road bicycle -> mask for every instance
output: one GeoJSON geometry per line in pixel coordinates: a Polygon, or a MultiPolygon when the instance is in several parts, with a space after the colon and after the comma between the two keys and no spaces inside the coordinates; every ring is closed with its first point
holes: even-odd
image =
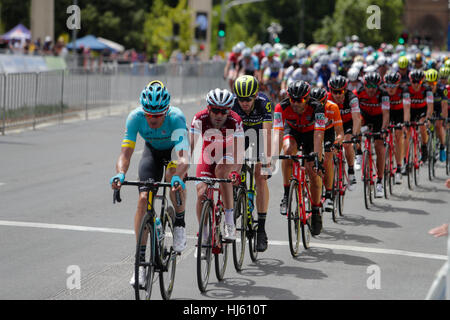
{"type": "Polygon", "coordinates": [[[233,258],[235,269],[241,272],[244,259],[247,240],[248,240],[249,254],[252,261],[256,263],[258,254],[256,247],[256,240],[258,225],[256,213],[254,211],[256,194],[255,187],[254,172],[257,159],[246,158],[241,170],[241,183],[239,186],[234,188],[234,199],[235,203],[234,208],[236,231],[239,238],[233,243],[233,258]]]}
{"type": "Polygon", "coordinates": [[[203,196],[201,214],[199,225],[198,238],[196,247],[197,253],[197,282],[199,290],[203,293],[205,292],[209,281],[210,269],[213,255],[214,255],[216,276],[219,281],[223,280],[227,264],[228,256],[228,247],[231,241],[225,240],[222,233],[224,229],[225,220],[224,217],[224,208],[219,187],[215,187],[216,183],[231,183],[231,179],[223,179],[203,177],[186,177],[184,181],[197,181],[205,183],[207,187],[203,196]],[[215,201],[215,194],[217,194],[217,201],[215,201]]]}
{"type": "Polygon", "coordinates": [[[427,131],[428,133],[428,140],[427,144],[428,154],[428,177],[431,182],[435,176],[435,165],[439,158],[440,142],[437,136],[435,122],[439,120],[445,120],[441,117],[433,117],[429,119],[430,125],[427,131]]]}
{"type": "MultiPolygon", "coordinates": [[[[157,182],[151,180],[147,181],[123,181],[122,186],[131,186],[144,187],[149,189],[147,200],[147,209],[140,226],[136,248],[135,259],[135,283],[134,287],[136,300],[150,300],[153,285],[156,280],[155,276],[155,272],[159,273],[159,279],[161,295],[166,300],[170,299],[174,286],[176,267],[176,262],[178,254],[174,251],[167,238],[173,234],[173,225],[175,212],[173,207],[169,205],[166,196],[167,188],[171,187],[170,183],[157,182]],[[141,267],[145,268],[145,283],[143,286],[139,285],[139,270],[141,267]],[[161,201],[161,207],[159,215],[156,213],[154,205],[156,199],[161,201]],[[164,189],[162,195],[157,195],[157,191],[160,186],[164,189]],[[146,246],[145,256],[142,255],[141,246],[146,246]]],[[[114,190],[114,195],[113,202],[121,202],[120,190],[114,190]]],[[[177,193],[177,201],[180,201],[179,194],[177,193]]]]}
{"type": "Polygon", "coordinates": [[[414,184],[417,186],[419,185],[420,170],[420,166],[423,164],[421,150],[419,142],[421,141],[420,132],[416,129],[420,126],[426,125],[425,123],[413,122],[406,122],[405,125],[410,131],[410,138],[408,142],[408,146],[406,150],[406,157],[407,163],[406,167],[408,186],[409,190],[413,190],[414,184]]]}
{"type": "Polygon", "coordinates": [[[281,155],[274,158],[284,160],[293,160],[293,169],[290,180],[287,215],[289,246],[292,257],[297,257],[300,252],[300,237],[301,237],[304,248],[308,249],[310,245],[311,233],[311,224],[312,208],[311,195],[309,185],[309,180],[306,174],[304,164],[305,161],[314,161],[314,167],[319,168],[317,155],[281,155]]]}

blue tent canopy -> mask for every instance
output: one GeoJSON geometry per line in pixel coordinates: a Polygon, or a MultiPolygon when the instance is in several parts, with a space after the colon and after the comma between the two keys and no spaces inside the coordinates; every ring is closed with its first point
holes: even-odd
{"type": "MultiPolygon", "coordinates": [[[[92,50],[99,50],[110,49],[110,48],[98,40],[95,36],[91,35],[88,35],[84,37],[77,40],[75,45],[77,49],[81,48],[82,47],[86,48],[88,47],[92,50]]],[[[66,45],[67,49],[71,49],[73,48],[73,44],[72,42],[66,45]]]]}

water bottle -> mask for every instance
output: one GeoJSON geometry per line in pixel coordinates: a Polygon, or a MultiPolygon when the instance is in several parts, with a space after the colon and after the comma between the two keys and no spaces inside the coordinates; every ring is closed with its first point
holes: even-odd
{"type": "Polygon", "coordinates": [[[157,217],[155,220],[156,229],[157,233],[157,237],[160,242],[163,238],[162,227],[160,219],[157,217]]]}
{"type": "Polygon", "coordinates": [[[247,194],[248,198],[248,207],[250,212],[253,212],[254,208],[254,201],[255,195],[254,191],[250,190],[249,190],[247,194]]]}

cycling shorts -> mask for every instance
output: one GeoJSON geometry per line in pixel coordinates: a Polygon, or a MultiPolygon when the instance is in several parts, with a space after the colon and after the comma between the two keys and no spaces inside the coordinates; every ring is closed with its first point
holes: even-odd
{"type": "Polygon", "coordinates": [[[398,109],[400,110],[390,110],[390,122],[394,124],[395,125],[399,124],[404,122],[404,114],[403,109],[398,109]]]}
{"type": "MultiPolygon", "coordinates": [[[[173,160],[171,163],[172,153],[172,149],[162,150],[158,150],[154,148],[149,144],[145,142],[145,145],[142,157],[139,163],[138,174],[140,181],[146,181],[150,179],[159,182],[163,179],[164,167],[166,163],[169,163],[167,168],[176,167],[176,164],[173,160]]],[[[148,192],[150,188],[143,187],[139,187],[139,192],[148,192]]]]}
{"type": "Polygon", "coordinates": [[[304,155],[308,155],[314,152],[314,130],[309,131],[304,133],[301,133],[291,128],[290,126],[286,125],[284,129],[284,136],[283,140],[286,139],[293,139],[296,141],[298,150],[302,148],[303,152],[304,155]]]}
{"type": "Polygon", "coordinates": [[[330,129],[325,130],[324,139],[324,148],[325,152],[331,152],[331,147],[333,146],[335,139],[335,132],[334,128],[330,128],[330,129]]]}
{"type": "Polygon", "coordinates": [[[425,117],[426,115],[427,110],[427,106],[424,107],[415,109],[411,108],[411,115],[410,117],[411,121],[419,121],[420,119],[425,117]]]}
{"type": "Polygon", "coordinates": [[[345,122],[343,124],[344,135],[351,134],[353,133],[353,120],[345,122]]]}
{"type": "MultiPolygon", "coordinates": [[[[383,118],[381,114],[380,115],[372,116],[365,114],[364,113],[363,118],[364,125],[371,126],[372,128],[371,132],[377,133],[381,131],[382,124],[383,118]]],[[[383,138],[379,136],[377,136],[376,135],[375,140],[383,140],[383,138]]]]}

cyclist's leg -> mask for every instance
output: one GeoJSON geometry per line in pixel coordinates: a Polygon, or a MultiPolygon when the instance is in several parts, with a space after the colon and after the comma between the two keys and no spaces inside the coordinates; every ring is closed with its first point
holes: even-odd
{"type": "MultiPolygon", "coordinates": [[[[353,145],[348,143],[343,145],[348,166],[352,168],[353,168],[355,159],[355,153],[353,145]]],[[[344,130],[344,140],[349,142],[352,138],[353,126],[353,121],[349,121],[343,124],[344,130]]]]}
{"type": "Polygon", "coordinates": [[[333,153],[331,149],[334,141],[335,137],[334,129],[333,128],[325,130],[324,143],[325,154],[324,161],[323,165],[325,170],[324,182],[326,191],[331,192],[333,188],[334,169],[333,160],[333,153]]]}
{"type": "MultiPolygon", "coordinates": [[[[145,181],[151,179],[155,181],[161,181],[163,175],[164,165],[164,152],[159,152],[146,143],[144,149],[142,157],[139,164],[138,171],[139,181],[145,181]]],[[[138,237],[140,226],[143,218],[146,213],[147,203],[147,198],[149,190],[143,187],[139,187],[139,198],[134,222],[136,238],[138,237]]],[[[170,150],[168,150],[166,154],[168,153],[170,158],[170,150]]]]}

